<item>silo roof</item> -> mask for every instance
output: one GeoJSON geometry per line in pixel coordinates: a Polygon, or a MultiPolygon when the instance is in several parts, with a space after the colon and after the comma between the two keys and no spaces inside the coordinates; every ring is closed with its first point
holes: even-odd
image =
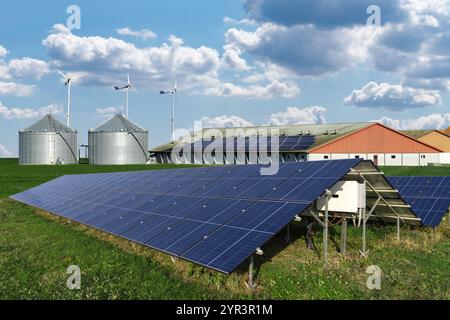
{"type": "Polygon", "coordinates": [[[95,128],[90,130],[90,132],[141,132],[145,133],[149,131],[141,127],[120,114],[116,114],[114,117],[101,124],[95,128]]]}
{"type": "Polygon", "coordinates": [[[77,131],[75,130],[74,130],[60,122],[61,121],[56,120],[54,116],[50,114],[46,114],[43,118],[32,125],[22,130],[22,132],[62,132],[73,133],[77,131]]]}

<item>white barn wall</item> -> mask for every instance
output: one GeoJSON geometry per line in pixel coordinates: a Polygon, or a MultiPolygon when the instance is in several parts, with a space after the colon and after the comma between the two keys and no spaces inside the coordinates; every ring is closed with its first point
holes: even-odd
{"type": "Polygon", "coordinates": [[[322,154],[309,154],[307,158],[309,161],[313,161],[326,160],[325,157],[327,155],[329,160],[348,159],[356,158],[358,156],[362,159],[370,160],[374,161],[374,156],[377,155],[378,157],[378,166],[425,166],[431,163],[450,163],[450,153],[429,153],[425,154],[413,153],[392,153],[386,154],[382,153],[378,153],[362,154],[364,153],[350,154],[341,153],[335,154],[322,154]],[[395,156],[395,159],[392,159],[392,156],[395,156]],[[424,155],[424,158],[420,157],[424,155]]]}
{"type": "Polygon", "coordinates": [[[421,165],[427,165],[433,163],[438,164],[436,163],[440,163],[440,153],[426,153],[422,154],[420,154],[425,156],[424,160],[421,156],[421,165]]]}
{"type": "Polygon", "coordinates": [[[355,154],[349,154],[349,158],[352,159],[356,158],[367,159],[367,154],[362,154],[359,153],[355,154]]]}
{"type": "Polygon", "coordinates": [[[385,165],[388,166],[401,166],[402,164],[402,154],[386,154],[385,157],[385,165]],[[396,158],[393,158],[394,157],[396,158]]]}
{"type": "Polygon", "coordinates": [[[332,160],[347,159],[349,158],[349,155],[347,154],[332,154],[331,157],[332,160]]]}
{"type": "Polygon", "coordinates": [[[419,166],[420,164],[419,157],[421,156],[417,153],[408,153],[406,154],[402,154],[402,165],[405,166],[419,166]]]}
{"type": "Polygon", "coordinates": [[[308,156],[308,160],[310,161],[327,160],[326,158],[325,160],[325,156],[328,156],[328,159],[331,159],[331,154],[309,154],[308,156]]]}
{"type": "Polygon", "coordinates": [[[439,163],[444,164],[450,164],[450,153],[440,153],[439,156],[439,163]]]}

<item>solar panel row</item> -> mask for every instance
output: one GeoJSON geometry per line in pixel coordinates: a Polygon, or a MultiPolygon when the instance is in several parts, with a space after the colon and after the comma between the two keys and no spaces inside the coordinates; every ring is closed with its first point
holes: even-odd
{"type": "MultiPolygon", "coordinates": [[[[211,149],[215,147],[225,150],[231,150],[244,152],[264,150],[265,149],[270,150],[272,146],[272,138],[270,137],[254,136],[256,137],[230,138],[218,138],[211,140],[200,140],[191,144],[189,148],[191,150],[205,151],[205,149],[209,148],[211,149]]],[[[309,135],[304,135],[300,136],[285,136],[275,137],[277,140],[277,148],[281,151],[306,150],[315,142],[315,136],[309,135]]]]}
{"type": "Polygon", "coordinates": [[[316,199],[345,175],[360,159],[325,161],[280,164],[278,174],[271,176],[260,176],[261,165],[232,166],[152,171],[64,176],[13,196],[17,200],[98,229],[142,244],[228,274],[303,211],[316,199]]]}
{"type": "Polygon", "coordinates": [[[444,177],[390,177],[388,178],[390,182],[399,192],[402,198],[408,203],[415,214],[421,219],[423,224],[429,226],[438,226],[442,220],[443,217],[448,210],[450,205],[450,176],[446,176],[444,177]]]}

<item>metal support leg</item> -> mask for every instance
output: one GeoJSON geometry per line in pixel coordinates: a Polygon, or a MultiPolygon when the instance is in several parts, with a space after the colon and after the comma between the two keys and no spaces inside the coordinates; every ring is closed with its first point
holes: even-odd
{"type": "Polygon", "coordinates": [[[367,257],[366,242],[366,223],[367,221],[366,216],[365,209],[363,209],[362,230],[362,247],[361,254],[363,257],[367,257]]]}
{"type": "Polygon", "coordinates": [[[315,223],[311,222],[307,225],[307,229],[305,239],[306,240],[307,248],[310,250],[315,251],[316,249],[314,245],[313,238],[313,228],[314,224],[315,223]]]}
{"type": "Polygon", "coordinates": [[[329,219],[328,205],[330,193],[327,189],[326,197],[325,212],[324,218],[323,235],[323,259],[324,267],[327,267],[328,257],[328,217],[329,219]]]}
{"type": "Polygon", "coordinates": [[[400,242],[400,219],[401,218],[397,217],[397,241],[400,242]]]}
{"type": "Polygon", "coordinates": [[[287,243],[290,243],[290,226],[289,223],[286,227],[286,237],[285,239],[287,243]]]}
{"type": "Polygon", "coordinates": [[[254,255],[252,254],[249,259],[249,281],[248,279],[247,287],[251,290],[253,290],[255,287],[253,276],[254,262],[254,255]]]}
{"type": "Polygon", "coordinates": [[[346,250],[347,234],[347,221],[348,220],[344,219],[341,226],[341,235],[340,252],[343,256],[344,255],[346,254],[346,250]]]}

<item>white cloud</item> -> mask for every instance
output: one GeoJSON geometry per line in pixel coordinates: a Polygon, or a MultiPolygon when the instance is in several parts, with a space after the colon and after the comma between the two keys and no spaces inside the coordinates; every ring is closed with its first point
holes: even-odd
{"type": "Polygon", "coordinates": [[[81,37],[73,34],[68,29],[61,25],[56,25],[46,39],[43,40],[43,44],[47,49],[53,65],[66,70],[85,73],[79,83],[84,84],[108,85],[115,84],[118,78],[127,73],[132,75],[134,83],[158,88],[172,85],[175,77],[182,86],[188,88],[208,84],[211,80],[216,78],[220,62],[219,53],[214,49],[204,46],[194,48],[184,45],[183,40],[174,36],[169,37],[168,42],[158,47],[148,47],[140,48],[131,43],[111,37],[105,38],[98,36],[81,37]]]}
{"type": "Polygon", "coordinates": [[[47,63],[44,61],[26,57],[19,59],[14,59],[10,60],[8,65],[9,69],[9,73],[15,78],[39,80],[44,76],[50,72],[47,63]]]}
{"type": "MultiPolygon", "coordinates": [[[[387,72],[401,77],[401,83],[416,83],[427,81],[434,89],[447,90],[450,77],[450,32],[450,0],[425,1],[421,0],[383,0],[378,3],[382,10],[382,26],[370,29],[366,25],[366,9],[371,4],[370,0],[301,0],[244,0],[244,8],[247,13],[247,20],[256,21],[254,31],[248,31],[239,27],[230,28],[225,34],[226,43],[240,49],[240,56],[251,56],[257,61],[268,61],[283,67],[301,76],[320,77],[363,65],[376,70],[387,72]]],[[[236,26],[240,25],[236,20],[226,17],[223,21],[236,26]]]]}
{"type": "Polygon", "coordinates": [[[96,111],[97,115],[108,116],[119,113],[121,110],[121,108],[110,106],[112,107],[96,108],[96,111]]]}
{"type": "MultiPolygon", "coordinates": [[[[269,120],[263,125],[272,126],[289,125],[312,124],[325,124],[326,122],[324,115],[326,108],[318,106],[312,106],[301,109],[296,107],[289,107],[284,111],[271,114],[268,118],[269,120]]],[[[201,120],[204,128],[216,128],[241,127],[256,126],[251,122],[238,116],[221,115],[213,118],[207,117],[203,117],[201,120]]]]}
{"type": "Polygon", "coordinates": [[[0,81],[0,96],[5,95],[15,96],[22,97],[30,96],[35,92],[36,86],[34,85],[26,85],[13,82],[6,82],[0,81]]]}
{"type": "Polygon", "coordinates": [[[10,61],[6,61],[5,58],[9,53],[4,47],[0,45],[0,79],[8,80],[13,79],[16,81],[17,79],[26,80],[40,80],[44,76],[50,72],[47,62],[27,57],[25,57],[18,59],[11,59],[10,61]]]}
{"type": "Polygon", "coordinates": [[[203,91],[202,94],[223,97],[237,97],[249,99],[268,99],[276,97],[291,98],[297,96],[300,92],[300,90],[296,83],[289,81],[274,80],[264,85],[255,85],[255,84],[244,87],[230,82],[218,83],[203,91]]]}
{"type": "Polygon", "coordinates": [[[13,156],[12,152],[9,151],[4,145],[0,144],[0,157],[11,157],[13,156]]]}
{"type": "Polygon", "coordinates": [[[402,85],[411,87],[416,88],[428,89],[431,90],[450,91],[450,79],[444,79],[440,78],[434,79],[411,79],[411,78],[405,80],[402,85]]]}
{"type": "Polygon", "coordinates": [[[0,58],[2,58],[4,57],[8,54],[8,50],[4,47],[0,45],[0,58]]]}
{"type": "Polygon", "coordinates": [[[63,109],[60,105],[56,104],[50,105],[36,109],[26,108],[16,108],[18,107],[9,108],[5,106],[0,102],[0,114],[3,118],[8,119],[26,119],[42,117],[49,113],[56,114],[62,113],[63,109]]]}
{"type": "Polygon", "coordinates": [[[416,24],[421,24],[425,26],[438,27],[441,25],[441,21],[447,20],[450,15],[450,0],[435,0],[431,1],[415,0],[408,0],[403,3],[404,9],[410,13],[411,21],[416,24]]]}
{"type": "Polygon", "coordinates": [[[221,60],[223,68],[228,69],[240,71],[242,71],[250,69],[250,68],[247,63],[246,60],[241,57],[242,51],[234,45],[229,45],[229,44],[224,46],[224,52],[221,60]]]}
{"type": "Polygon", "coordinates": [[[254,125],[250,122],[244,119],[237,116],[232,116],[223,115],[221,116],[214,117],[212,118],[208,117],[204,117],[201,119],[203,127],[206,128],[218,128],[239,127],[243,127],[252,126],[254,125]]]}
{"type": "Polygon", "coordinates": [[[246,18],[239,20],[234,19],[227,16],[226,15],[223,19],[224,24],[237,25],[252,26],[256,26],[258,23],[254,20],[246,18]]]}
{"type": "Polygon", "coordinates": [[[50,72],[48,66],[47,62],[26,57],[18,59],[12,59],[8,61],[4,59],[9,53],[4,47],[0,45],[0,95],[10,95],[23,97],[32,95],[36,89],[36,85],[24,84],[20,83],[22,79],[26,81],[35,80],[39,80],[44,76],[50,72]]]}
{"type": "Polygon", "coordinates": [[[268,61],[296,73],[300,76],[320,76],[337,72],[343,69],[356,66],[367,58],[367,48],[374,34],[367,27],[359,27],[332,29],[320,29],[310,25],[297,25],[288,27],[267,23],[260,26],[253,32],[232,28],[225,33],[226,43],[240,49],[244,53],[248,53],[262,61],[268,61]]]}
{"type": "Polygon", "coordinates": [[[307,25],[315,25],[324,28],[330,28],[342,26],[364,25],[367,18],[366,11],[370,4],[376,4],[381,7],[383,20],[386,23],[401,21],[406,18],[406,14],[401,5],[406,0],[378,0],[375,2],[371,0],[274,0],[243,0],[243,7],[250,17],[258,21],[276,23],[281,25],[290,26],[302,24],[307,25]]]}
{"type": "Polygon", "coordinates": [[[344,103],[348,105],[353,105],[358,107],[375,108],[382,107],[398,111],[408,108],[418,108],[437,105],[441,103],[441,97],[438,91],[412,88],[399,85],[393,85],[386,83],[369,82],[359,90],[353,90],[352,94],[344,99],[344,103]]]}
{"type": "Polygon", "coordinates": [[[450,126],[450,113],[445,114],[432,114],[414,119],[393,119],[389,117],[385,116],[378,120],[373,121],[375,122],[379,122],[384,124],[395,129],[406,130],[434,129],[444,129],[450,126]]]}
{"type": "Polygon", "coordinates": [[[146,41],[157,38],[157,34],[150,30],[146,29],[137,30],[133,30],[127,27],[123,28],[116,29],[116,30],[119,35],[130,36],[139,38],[145,41],[146,41]]]}
{"type": "Polygon", "coordinates": [[[323,124],[327,122],[324,116],[326,109],[322,107],[318,106],[312,106],[302,109],[295,107],[289,107],[283,112],[273,113],[269,118],[267,125],[277,126],[278,125],[287,125],[310,124],[323,124]]]}
{"type": "Polygon", "coordinates": [[[242,48],[233,43],[226,43],[222,57],[215,49],[204,46],[196,48],[190,47],[184,44],[183,40],[173,35],[169,36],[168,41],[159,46],[139,47],[129,42],[111,37],[87,36],[83,37],[73,34],[64,25],[55,25],[51,32],[43,42],[48,51],[51,66],[59,68],[84,75],[78,80],[80,85],[101,85],[105,86],[116,85],[120,78],[129,72],[132,77],[134,84],[138,87],[142,86],[158,89],[170,88],[176,78],[181,89],[199,94],[227,97],[231,96],[260,99],[267,99],[277,97],[293,97],[301,91],[293,81],[280,77],[265,79],[264,83],[260,83],[246,87],[238,83],[240,75],[232,75],[224,81],[220,79],[220,72],[228,70],[243,71],[252,69],[242,55],[242,48]]]}
{"type": "Polygon", "coordinates": [[[107,107],[103,108],[97,108],[96,110],[97,114],[101,115],[104,114],[108,114],[120,112],[121,108],[115,107],[107,107]]]}

